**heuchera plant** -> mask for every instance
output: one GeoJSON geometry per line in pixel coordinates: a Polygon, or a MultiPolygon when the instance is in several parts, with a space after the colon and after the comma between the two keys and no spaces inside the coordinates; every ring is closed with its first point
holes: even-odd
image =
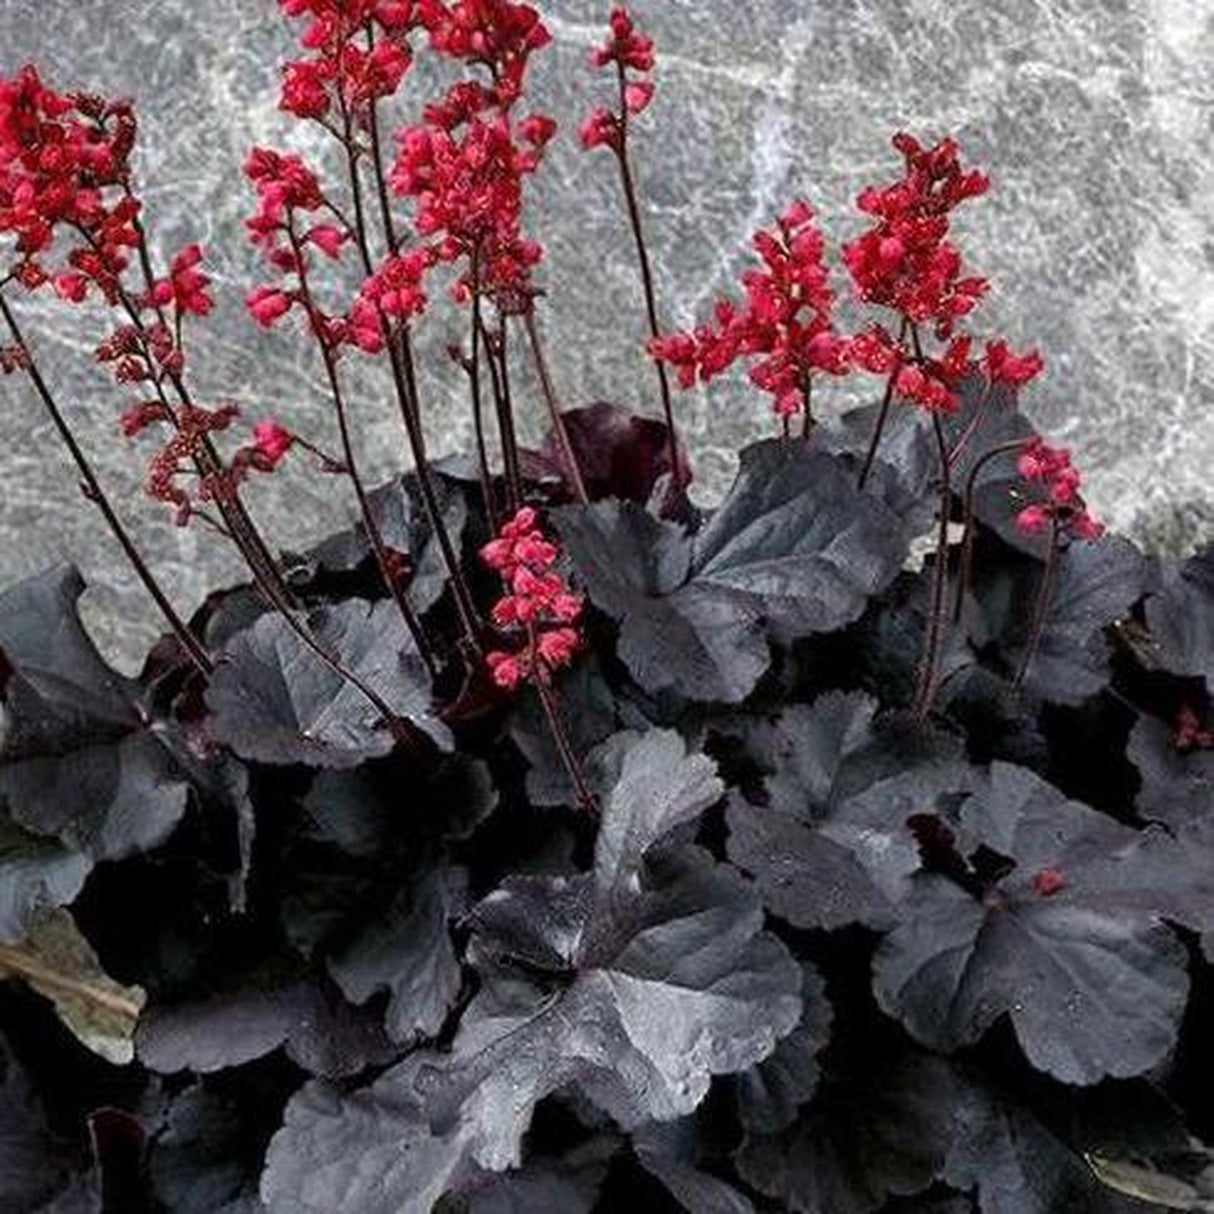
{"type": "Polygon", "coordinates": [[[657,103],[653,41],[620,9],[592,57],[602,103],[572,123],[590,154],[615,159],[650,337],[635,353],[654,398],[644,416],[607,402],[564,409],[543,340],[545,258],[523,204],[558,127],[526,102],[550,30],[533,7],[504,0],[278,0],[301,45],[282,73],[281,110],[332,140],[336,177],[271,147],[248,153],[249,233],[266,265],[246,296],[251,326],[287,328],[319,357],[327,399],[266,418],[196,393],[191,339],[214,307],[207,252],[192,243],[160,263],[132,167],[137,125],[132,104],[50,86],[33,66],[0,83],[0,362],[52,421],[90,504],[119,543],[168,626],[136,679],[109,668],[79,622],[80,575],[60,567],[0,594],[0,968],[0,1172],[3,1210],[361,1214],[443,1211],[798,1211],[804,1214],[1028,1214],[1210,1208],[1214,985],[1214,546],[1177,565],[1148,557],[1095,521],[1068,453],[1034,431],[1018,402],[1043,360],[969,327],[988,282],[969,271],[952,236],[953,213],[989,189],[952,141],[896,135],[888,180],[859,194],[861,218],[836,255],[807,200],[794,199],[754,237],[755,263],[694,331],[672,332],[647,248],[637,166],[657,103]],[[95,356],[117,385],[116,429],[141,443],[148,496],[241,555],[249,578],[180,615],[128,534],[22,324],[22,299],[35,292],[110,315],[95,356]],[[708,383],[739,363],[775,414],[775,436],[743,449],[736,482],[714,510],[690,502],[676,388],[708,383]],[[301,555],[279,555],[244,502],[251,477],[321,475],[349,493],[358,523],[301,555]],[[468,393],[477,446],[466,466],[428,457],[416,335],[434,324],[463,335],[445,344],[468,393]],[[370,489],[359,471],[349,364],[382,362],[411,470],[370,489]],[[873,377],[875,402],[829,425],[813,411],[841,376],[873,377]],[[522,382],[538,384],[551,433],[529,450],[515,427],[522,382]],[[415,55],[447,67],[449,86],[427,99],[409,92],[415,55]],[[849,288],[867,320],[857,328],[835,305],[849,288]]]}

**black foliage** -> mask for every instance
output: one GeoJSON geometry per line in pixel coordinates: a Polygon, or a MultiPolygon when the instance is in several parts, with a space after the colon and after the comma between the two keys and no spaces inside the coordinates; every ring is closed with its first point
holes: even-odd
{"type": "MultiPolygon", "coordinates": [[[[585,809],[536,692],[492,689],[458,642],[448,577],[410,476],[373,492],[372,508],[438,661],[430,676],[356,526],[286,564],[301,621],[392,708],[394,728],[247,586],[214,593],[195,621],[217,661],[205,680],[163,643],[134,680],[110,669],[79,622],[80,575],[59,568],[0,595],[0,978],[0,1210],[134,1214],[612,1214],[620,1209],[704,1214],[1115,1214],[1210,1207],[1214,964],[1214,548],[1179,564],[1150,560],[1119,537],[1065,546],[1036,648],[1030,634],[1044,551],[1012,525],[1023,498],[1010,455],[980,464],[983,451],[1032,432],[1007,394],[986,400],[975,380],[944,427],[948,442],[970,434],[952,473],[954,521],[975,467],[973,577],[942,639],[934,709],[921,721],[908,712],[922,661],[937,558],[911,558],[912,541],[932,535],[940,488],[931,422],[896,407],[866,490],[855,489],[876,409],[802,439],[752,445],[719,509],[699,511],[677,486],[663,426],[606,403],[570,413],[569,427],[592,503],[574,506],[552,443],[524,457],[529,500],[544,504],[571,582],[586,595],[585,647],[552,687],[556,710],[597,804],[585,809]],[[88,1053],[21,977],[31,919],[66,906],[109,977],[146,995],[125,1069],[88,1053]]],[[[473,555],[490,535],[479,484],[456,460],[437,471],[438,498],[483,614],[496,589],[473,555]]],[[[949,553],[949,607],[959,571],[949,553]]]]}

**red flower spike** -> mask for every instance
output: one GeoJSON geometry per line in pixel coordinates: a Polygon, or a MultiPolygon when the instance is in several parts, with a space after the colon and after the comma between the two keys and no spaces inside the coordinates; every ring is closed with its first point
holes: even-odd
{"type": "Polygon", "coordinates": [[[655,65],[654,46],[652,40],[638,33],[631,15],[623,8],[617,8],[612,11],[609,22],[610,32],[607,41],[593,52],[592,62],[595,67],[602,67],[616,62],[624,68],[644,73],[651,71],[655,65]]]}
{"type": "Polygon", "coordinates": [[[1088,512],[1079,491],[1082,481],[1079,471],[1073,467],[1067,449],[1050,447],[1040,436],[1034,436],[1025,442],[1017,459],[1017,471],[1024,479],[1041,483],[1045,498],[1022,509],[1016,516],[1016,526],[1027,534],[1040,533],[1053,523],[1072,538],[1089,541],[1099,539],[1104,533],[1104,526],[1088,512]]]}
{"type": "Polygon", "coordinates": [[[526,680],[538,680],[547,686],[554,672],[570,662],[583,641],[577,626],[583,607],[581,598],[570,591],[565,579],[552,569],[560,557],[558,548],[539,529],[535,510],[525,506],[501,526],[496,537],[480,549],[481,560],[500,575],[508,591],[490,610],[494,625],[502,630],[520,633],[517,648],[512,651],[499,650],[486,656],[492,678],[498,685],[511,690],[526,680]]]}
{"type": "Polygon", "coordinates": [[[385,3],[380,0],[279,0],[280,7],[287,17],[310,19],[301,36],[301,47],[310,54],[284,66],[280,108],[302,119],[320,119],[343,107],[352,112],[356,120],[362,120],[371,102],[395,94],[412,60],[406,38],[416,22],[413,3],[385,3]]]}
{"type": "Polygon", "coordinates": [[[520,228],[524,178],[538,168],[553,125],[543,115],[531,115],[520,124],[518,139],[506,113],[491,120],[473,115],[455,129],[431,124],[405,128],[397,133],[398,154],[389,178],[396,193],[416,198],[415,231],[425,239],[434,238],[437,255],[443,261],[467,258],[469,271],[457,284],[456,296],[462,300],[472,297],[471,262],[476,257],[479,290],[504,302],[531,296],[530,271],[543,255],[539,246],[523,237],[520,228]]]}
{"type": "Polygon", "coordinates": [[[872,229],[843,247],[843,259],[853,279],[857,295],[866,302],[890,308],[916,323],[933,322],[941,339],[949,338],[954,320],[970,311],[988,288],[984,278],[961,278],[962,261],[959,252],[945,240],[949,226],[948,214],[957,204],[985,190],[985,177],[961,172],[955,140],[946,140],[928,150],[907,134],[898,134],[893,144],[906,157],[903,178],[886,187],[868,187],[857,197],[858,208],[876,219],[872,229]]]}
{"type": "MultiPolygon", "coordinates": [[[[680,387],[688,388],[698,380],[706,383],[741,358],[758,359],[750,369],[751,382],[773,397],[773,410],[784,419],[805,409],[805,386],[815,374],[845,375],[852,363],[851,341],[833,331],[831,319],[833,296],[823,259],[824,241],[808,204],[798,200],[784,213],[773,229],[757,231],[752,242],[764,266],[742,274],[746,300],[740,305],[724,299],[716,305],[715,324],[702,325],[692,332],[666,335],[648,343],[649,353],[676,366],[680,387]]],[[[875,354],[875,339],[870,339],[868,353],[875,354]]]]}

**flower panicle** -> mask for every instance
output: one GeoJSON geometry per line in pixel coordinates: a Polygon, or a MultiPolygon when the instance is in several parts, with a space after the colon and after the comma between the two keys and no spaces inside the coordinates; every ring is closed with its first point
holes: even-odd
{"type": "Polygon", "coordinates": [[[583,599],[571,590],[565,578],[555,568],[561,554],[557,546],[542,533],[535,509],[525,506],[501,526],[495,538],[479,550],[482,562],[497,572],[507,591],[492,607],[491,618],[498,630],[517,639],[512,647],[492,650],[485,657],[490,674],[497,685],[509,691],[530,680],[549,687],[555,672],[570,663],[583,642],[579,624],[583,609],[583,599]]]}
{"type": "Polygon", "coordinates": [[[1016,527],[1026,534],[1034,534],[1056,528],[1069,537],[1084,540],[1094,540],[1103,536],[1105,528],[1088,510],[1080,493],[1082,474],[1073,466],[1068,449],[1050,446],[1041,436],[1034,436],[1026,441],[1017,458],[1017,471],[1023,479],[1040,487],[1043,493],[1042,499],[1022,508],[1016,516],[1016,527]]]}
{"type": "Polygon", "coordinates": [[[591,65],[597,69],[614,67],[620,86],[620,109],[596,106],[581,123],[578,134],[586,151],[603,145],[622,155],[628,119],[644,112],[652,102],[655,92],[655,83],[650,77],[656,62],[653,40],[639,31],[631,14],[624,8],[615,8],[610,15],[607,40],[591,53],[591,65]]]}

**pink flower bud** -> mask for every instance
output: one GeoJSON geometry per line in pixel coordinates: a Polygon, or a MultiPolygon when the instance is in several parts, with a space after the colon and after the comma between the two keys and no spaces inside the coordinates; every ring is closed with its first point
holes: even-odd
{"type": "Polygon", "coordinates": [[[262,286],[254,289],[246,298],[246,307],[260,326],[269,328],[289,311],[292,305],[291,297],[282,291],[268,286],[262,286]]]}
{"type": "Polygon", "coordinates": [[[625,105],[629,114],[638,115],[648,107],[654,97],[655,87],[652,81],[635,81],[627,84],[625,88],[625,105]]]}
{"type": "Polygon", "coordinates": [[[307,240],[315,245],[330,258],[337,259],[340,255],[341,249],[346,237],[335,225],[323,224],[312,227],[307,234],[307,240]]]}
{"type": "Polygon", "coordinates": [[[266,419],[257,423],[253,429],[254,445],[255,451],[265,459],[271,468],[277,465],[286,454],[295,441],[293,435],[276,421],[272,419],[266,419]]]}
{"type": "Polygon", "coordinates": [[[1046,506],[1036,504],[1024,508],[1016,516],[1015,523],[1018,529],[1026,534],[1036,534],[1042,532],[1049,524],[1052,514],[1046,506]]]}

